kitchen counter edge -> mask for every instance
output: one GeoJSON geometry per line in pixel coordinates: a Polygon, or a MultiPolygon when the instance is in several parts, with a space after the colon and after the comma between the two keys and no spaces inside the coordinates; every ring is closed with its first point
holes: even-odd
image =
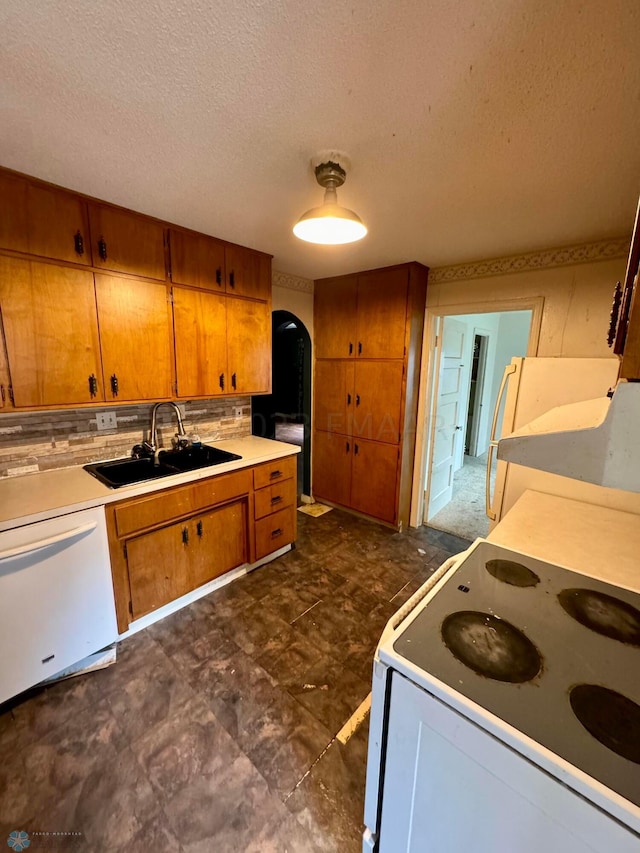
{"type": "Polygon", "coordinates": [[[20,477],[0,479],[0,533],[36,522],[111,503],[148,494],[192,482],[218,476],[299,453],[301,447],[256,436],[249,436],[244,438],[207,442],[212,446],[240,455],[241,459],[210,467],[168,476],[163,478],[114,489],[107,487],[79,466],[29,474],[20,477]]]}

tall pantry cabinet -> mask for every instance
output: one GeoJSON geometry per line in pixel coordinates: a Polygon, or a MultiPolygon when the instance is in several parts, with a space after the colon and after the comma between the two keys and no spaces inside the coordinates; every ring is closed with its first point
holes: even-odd
{"type": "Polygon", "coordinates": [[[412,263],[315,281],[314,305],[315,353],[313,464],[313,493],[316,498],[351,509],[401,528],[408,524],[415,443],[416,416],[428,269],[420,264],[412,263]]]}

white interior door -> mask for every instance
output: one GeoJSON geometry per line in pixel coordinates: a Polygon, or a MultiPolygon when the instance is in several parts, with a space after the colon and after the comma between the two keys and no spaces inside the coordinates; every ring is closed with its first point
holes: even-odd
{"type": "Polygon", "coordinates": [[[463,357],[465,350],[466,324],[448,316],[443,323],[442,342],[442,349],[436,406],[429,483],[429,501],[427,519],[431,518],[451,500],[453,491],[453,476],[457,461],[461,456],[461,449],[464,436],[463,426],[466,408],[467,383],[464,382],[465,368],[463,357]]]}

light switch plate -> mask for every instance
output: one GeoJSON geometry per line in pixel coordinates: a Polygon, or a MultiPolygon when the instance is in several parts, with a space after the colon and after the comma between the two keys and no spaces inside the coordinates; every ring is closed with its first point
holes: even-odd
{"type": "Polygon", "coordinates": [[[105,412],[100,412],[96,414],[97,429],[100,431],[109,430],[115,430],[117,427],[117,422],[116,413],[112,411],[107,411],[105,412]]]}

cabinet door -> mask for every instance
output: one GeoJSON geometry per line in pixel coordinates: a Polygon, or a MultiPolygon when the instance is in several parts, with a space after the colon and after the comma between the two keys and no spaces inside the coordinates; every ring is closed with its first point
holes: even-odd
{"type": "Polygon", "coordinates": [[[190,591],[191,585],[190,565],[192,550],[190,546],[195,535],[190,521],[173,524],[159,530],[128,541],[126,545],[132,604],[132,616],[134,620],[168,603],[190,591]]]}
{"type": "Polygon", "coordinates": [[[242,499],[195,517],[190,523],[189,555],[189,566],[190,588],[193,589],[245,563],[248,555],[247,500],[242,499]]]}
{"type": "Polygon", "coordinates": [[[31,182],[18,176],[0,172],[0,247],[39,256],[90,265],[91,261],[86,204],[85,200],[75,194],[53,187],[31,182]]]}
{"type": "Polygon", "coordinates": [[[229,393],[230,383],[227,372],[226,298],[222,295],[173,287],[173,301],[176,369],[178,396],[185,398],[219,395],[229,393]]]}
{"type": "Polygon", "coordinates": [[[220,292],[225,292],[225,248],[224,243],[209,236],[179,231],[173,229],[169,230],[169,239],[171,263],[171,279],[174,283],[203,288],[220,292]]]}
{"type": "Polygon", "coordinates": [[[23,178],[0,171],[0,247],[11,250],[25,253],[29,251],[28,241],[27,198],[27,181],[23,178]]]}
{"type": "Polygon", "coordinates": [[[29,253],[35,255],[77,263],[91,265],[91,257],[86,200],[75,194],[44,185],[28,183],[27,198],[29,253]]]}
{"type": "Polygon", "coordinates": [[[126,272],[155,279],[166,280],[164,245],[164,232],[162,224],[139,214],[104,205],[88,203],[93,262],[94,266],[118,272],[126,272]]]}
{"type": "Polygon", "coordinates": [[[374,362],[360,361],[355,364],[354,402],[352,416],[352,425],[353,435],[371,440],[397,444],[400,438],[401,406],[403,382],[403,362],[399,361],[374,362]]]}
{"type": "Polygon", "coordinates": [[[271,389],[271,319],[268,303],[228,298],[226,299],[227,325],[228,366],[230,381],[227,393],[247,394],[252,393],[268,393],[271,389]]]}
{"type": "Polygon", "coordinates": [[[242,296],[268,301],[271,296],[271,258],[267,255],[237,246],[227,245],[225,249],[226,280],[227,292],[238,296],[242,296]]]}
{"type": "Polygon", "coordinates": [[[358,279],[357,302],[357,356],[363,358],[403,358],[405,353],[405,338],[408,280],[408,271],[402,268],[359,274],[358,279]]]}
{"type": "Polygon", "coordinates": [[[106,399],[123,401],[167,398],[171,396],[171,316],[166,285],[137,280],[97,274],[95,280],[106,399]]]}
{"type": "Polygon", "coordinates": [[[15,404],[20,407],[86,403],[104,400],[99,350],[98,329],[93,275],[89,271],[0,257],[0,301],[15,404]]]}
{"type": "Polygon", "coordinates": [[[396,521],[396,493],[398,458],[399,451],[397,446],[354,438],[351,495],[351,507],[363,513],[391,523],[396,521]]]}
{"type": "Polygon", "coordinates": [[[354,383],[354,372],[355,366],[353,362],[338,360],[317,360],[315,367],[314,394],[315,398],[315,428],[325,432],[334,432],[344,434],[350,434],[355,406],[354,383]]]}
{"type": "Polygon", "coordinates": [[[314,433],[313,450],[313,491],[314,497],[321,498],[346,506],[350,506],[351,479],[352,441],[349,437],[317,431],[314,433]]]}
{"type": "Polygon", "coordinates": [[[314,321],[316,358],[346,358],[354,356],[356,347],[356,310],[357,276],[353,275],[317,281],[315,285],[314,298],[314,321]]]}
{"type": "Polygon", "coordinates": [[[3,329],[1,319],[1,311],[0,314],[0,409],[5,411],[11,408],[13,404],[11,397],[11,381],[9,369],[3,329]]]}

